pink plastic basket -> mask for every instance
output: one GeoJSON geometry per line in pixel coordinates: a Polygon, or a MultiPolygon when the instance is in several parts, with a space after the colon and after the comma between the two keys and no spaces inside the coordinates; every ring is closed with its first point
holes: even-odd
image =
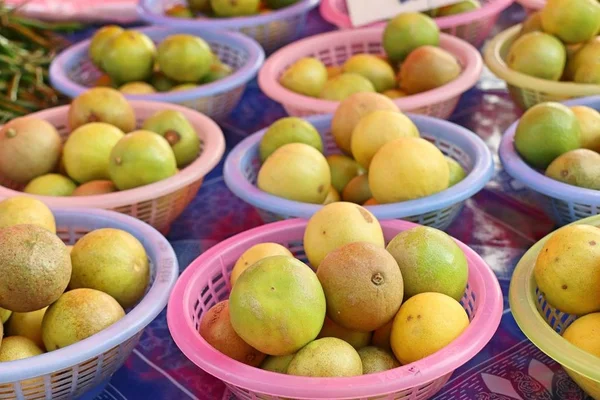
{"type": "MultiPolygon", "coordinates": [[[[453,371],[475,356],[489,341],[500,323],[503,301],[499,284],[493,272],[475,252],[461,242],[456,241],[467,257],[469,266],[468,286],[462,303],[471,320],[471,324],[455,341],[435,354],[416,362],[386,372],[350,378],[309,378],[277,374],[248,366],[223,355],[207,343],[197,332],[203,314],[216,303],[227,298],[230,291],[229,275],[238,257],[251,246],[263,242],[276,242],[288,247],[299,258],[305,260],[302,242],[307,220],[294,219],[270,224],[244,232],[226,240],[208,250],[189,265],[178,280],[170,298],[167,314],[169,329],[177,345],[188,358],[201,368],[224,382],[239,399],[357,399],[361,398],[422,400],[433,396],[449,379],[453,371]]],[[[395,220],[381,222],[387,242],[400,232],[418,226],[410,222],[395,220]]]]}
{"type": "MultiPolygon", "coordinates": [[[[216,123],[206,116],[188,108],[167,103],[129,100],[136,114],[138,128],[144,120],[158,111],[170,109],[182,112],[194,127],[202,142],[201,153],[195,161],[174,176],[159,182],[129,190],[100,195],[75,197],[62,197],[34,196],[53,208],[90,208],[109,209],[135,217],[151,225],[162,233],[167,233],[173,220],[177,218],[195,196],[201,186],[204,176],[210,172],[222,158],[226,146],[222,131],[216,123]]],[[[68,106],[61,106],[29,115],[29,117],[44,119],[53,124],[65,141],[70,132],[67,122],[68,106]]],[[[0,200],[6,198],[25,194],[19,191],[25,186],[15,183],[0,175],[0,200]]]]}
{"type": "MultiPolygon", "coordinates": [[[[279,79],[283,72],[298,59],[305,57],[316,57],[328,66],[341,65],[355,53],[383,54],[381,43],[384,27],[370,27],[359,29],[330,32],[309,37],[284,47],[269,57],[259,72],[258,82],[261,89],[268,97],[282,104],[289,115],[302,117],[312,115],[334,113],[340,102],[318,99],[295,93],[280,85],[279,79]]],[[[479,52],[470,44],[462,40],[443,33],[440,38],[440,46],[454,55],[464,69],[457,79],[441,87],[422,93],[393,100],[402,111],[433,116],[446,119],[452,114],[462,94],[475,85],[481,74],[483,63],[479,52]]]]}
{"type": "MultiPolygon", "coordinates": [[[[439,17],[434,19],[443,32],[456,36],[476,46],[478,46],[486,39],[493,28],[501,12],[513,3],[513,0],[483,0],[481,8],[473,11],[451,16],[439,17]]],[[[320,12],[324,19],[342,29],[350,29],[353,27],[348,12],[346,0],[322,0],[320,8],[320,12]]],[[[382,26],[386,22],[378,22],[370,26],[382,26]]]]}
{"type": "Polygon", "coordinates": [[[531,14],[532,13],[540,10],[545,6],[546,2],[546,0],[517,0],[518,3],[526,10],[527,14],[531,14]]]}

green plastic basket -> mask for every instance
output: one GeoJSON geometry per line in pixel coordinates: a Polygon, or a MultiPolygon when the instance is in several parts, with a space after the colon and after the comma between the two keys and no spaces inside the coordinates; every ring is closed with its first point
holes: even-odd
{"type": "MultiPolygon", "coordinates": [[[[578,316],[561,312],[550,306],[537,288],[533,273],[535,264],[538,254],[552,233],[539,241],[525,253],[517,265],[511,280],[509,294],[509,301],[512,313],[518,325],[531,342],[543,352],[563,366],[565,370],[582,389],[596,400],[600,400],[600,359],[578,348],[562,338],[561,334],[578,316]]],[[[580,220],[571,224],[585,224],[600,227],[600,215],[580,220]]]]}

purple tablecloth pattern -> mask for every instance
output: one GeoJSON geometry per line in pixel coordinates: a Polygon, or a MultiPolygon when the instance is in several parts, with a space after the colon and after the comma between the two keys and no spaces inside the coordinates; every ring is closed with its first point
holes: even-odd
{"type": "MultiPolygon", "coordinates": [[[[551,400],[590,400],[568,377],[560,366],[541,352],[524,336],[513,319],[507,300],[509,283],[512,271],[519,259],[529,247],[555,227],[540,209],[537,197],[503,172],[496,154],[497,173],[495,177],[483,190],[468,201],[464,209],[449,230],[450,234],[467,244],[482,256],[498,276],[505,298],[504,312],[500,327],[491,342],[473,359],[455,372],[450,380],[436,396],[435,400],[551,400]]],[[[208,400],[233,398],[222,383],[197,367],[185,358],[170,338],[164,311],[146,330],[136,350],[114,377],[98,399],[107,400],[146,399],[159,400],[195,399],[208,400]]],[[[174,225],[168,237],[177,253],[182,271],[195,258],[209,247],[233,235],[261,224],[261,220],[255,210],[234,196],[223,183],[222,162],[207,178],[196,198],[174,225]]],[[[520,114],[509,98],[504,84],[486,70],[477,85],[463,96],[451,120],[475,131],[496,152],[502,133],[520,114]]],[[[283,109],[260,92],[254,80],[248,87],[243,99],[231,118],[224,125],[228,151],[244,137],[285,115],[283,109]]],[[[506,10],[495,28],[495,33],[524,19],[523,9],[516,5],[506,10]]],[[[310,15],[305,34],[312,35],[332,29],[316,11],[310,15]]]]}

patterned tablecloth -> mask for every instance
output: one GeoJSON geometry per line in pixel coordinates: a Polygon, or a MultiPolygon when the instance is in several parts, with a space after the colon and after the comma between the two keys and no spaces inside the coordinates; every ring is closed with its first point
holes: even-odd
{"type": "MultiPolygon", "coordinates": [[[[568,377],[561,367],[529,342],[514,321],[507,300],[509,283],[512,271],[518,260],[531,245],[555,227],[536,205],[535,196],[512,180],[503,172],[496,154],[497,174],[487,187],[468,201],[465,208],[449,230],[450,234],[467,244],[481,255],[496,273],[505,295],[505,305],[501,325],[491,342],[473,359],[456,372],[434,399],[520,400],[547,399],[586,400],[585,395],[568,377]]],[[[198,399],[205,400],[232,398],[223,384],[188,361],[170,338],[164,311],[146,330],[136,350],[114,377],[98,399],[106,400],[145,399],[198,399]]],[[[254,209],[235,197],[224,184],[221,163],[207,178],[198,195],[174,225],[168,237],[177,253],[182,270],[204,250],[228,237],[261,224],[261,220],[254,209]]],[[[504,84],[486,70],[477,86],[464,95],[451,120],[467,127],[481,136],[495,154],[503,131],[518,117],[519,112],[508,97],[504,84]]],[[[249,134],[284,116],[283,109],[263,95],[254,80],[249,86],[242,101],[233,115],[224,125],[228,150],[249,134]]],[[[496,28],[496,32],[523,19],[525,14],[516,4],[504,13],[496,28]]],[[[333,29],[315,10],[310,16],[306,30],[307,36],[333,29]]]]}

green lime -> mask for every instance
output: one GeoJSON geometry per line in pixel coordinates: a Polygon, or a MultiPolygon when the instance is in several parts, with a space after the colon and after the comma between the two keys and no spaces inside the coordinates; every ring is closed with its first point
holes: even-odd
{"type": "Polygon", "coordinates": [[[323,153],[323,146],[321,137],[319,133],[312,124],[303,119],[295,117],[286,117],[278,120],[269,127],[261,139],[259,148],[260,158],[263,163],[273,152],[285,144],[294,143],[303,143],[313,147],[323,153]]]}

